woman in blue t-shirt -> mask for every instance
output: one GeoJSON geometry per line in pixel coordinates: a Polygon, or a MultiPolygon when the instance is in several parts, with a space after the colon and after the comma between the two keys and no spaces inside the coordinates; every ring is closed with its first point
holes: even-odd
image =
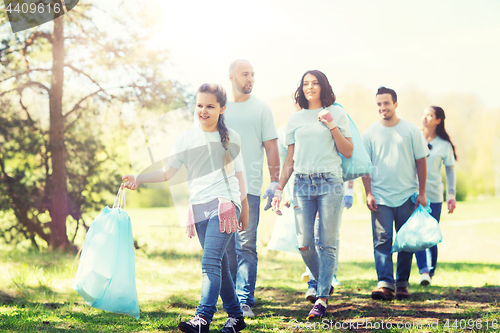
{"type": "Polygon", "coordinates": [[[184,332],[195,333],[208,333],[210,324],[216,311],[216,305],[220,295],[228,317],[222,328],[221,333],[238,332],[246,327],[234,285],[230,274],[226,250],[230,240],[236,230],[244,230],[248,222],[248,206],[243,173],[244,169],[240,151],[241,144],[239,134],[225,126],[223,113],[226,107],[227,98],[224,88],[217,84],[203,84],[198,90],[196,97],[196,107],[195,116],[199,119],[200,126],[181,134],[175,141],[173,150],[168,159],[165,167],[147,174],[122,176],[125,181],[121,186],[134,190],[142,183],[149,183],[169,181],[176,182],[183,173],[178,171],[183,165],[186,167],[190,194],[189,201],[190,205],[187,224],[189,237],[194,236],[195,229],[203,249],[202,266],[202,283],[201,298],[194,317],[188,321],[179,323],[179,329],[184,332]]]}
{"type": "Polygon", "coordinates": [[[293,205],[297,230],[297,239],[302,258],[318,283],[315,304],[307,318],[320,318],[325,315],[337,256],[335,243],[339,228],[344,193],[340,153],[347,158],[351,158],[353,147],[348,119],[345,109],[334,104],[336,98],[326,76],[317,69],[305,72],[295,93],[296,101],[302,109],[291,116],[287,128],[285,144],[288,148],[287,155],[273,202],[273,210],[280,215],[279,207],[281,199],[282,190],[287,183],[291,175],[295,171],[293,194],[293,205]],[[319,245],[315,247],[315,220],[317,211],[319,215],[317,240],[319,245]]]}
{"type": "MultiPolygon", "coordinates": [[[[455,194],[456,192],[456,180],[454,167],[456,159],[456,155],[455,148],[445,128],[445,114],[443,108],[436,106],[432,106],[425,109],[422,120],[423,126],[423,134],[428,143],[430,153],[427,159],[427,173],[426,196],[430,201],[431,214],[439,223],[443,199],[443,184],[441,174],[441,166],[445,166],[448,190],[447,193],[447,203],[448,213],[453,213],[456,206],[455,194]]],[[[429,285],[434,274],[437,262],[438,249],[437,251],[437,245],[428,249],[414,253],[415,254],[421,276],[420,285],[429,285]]]]}

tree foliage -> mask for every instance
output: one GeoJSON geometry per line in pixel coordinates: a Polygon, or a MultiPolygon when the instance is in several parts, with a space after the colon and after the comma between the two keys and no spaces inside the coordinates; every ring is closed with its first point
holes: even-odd
{"type": "Polygon", "coordinates": [[[77,228],[83,223],[84,212],[103,208],[103,193],[115,191],[119,182],[116,142],[121,129],[126,121],[122,116],[122,110],[167,110],[183,106],[185,93],[182,86],[165,78],[163,74],[168,52],[148,51],[148,37],[153,35],[154,27],[148,14],[155,11],[154,3],[142,3],[138,1],[113,1],[109,2],[81,1],[73,10],[51,22],[23,32],[12,34],[3,11],[0,15],[0,37],[2,41],[0,52],[0,96],[2,103],[0,142],[0,209],[13,213],[17,220],[4,222],[2,234],[7,241],[15,241],[24,238],[30,239],[35,248],[42,239],[52,249],[73,249],[66,227],[67,222],[73,219],[77,228]]]}

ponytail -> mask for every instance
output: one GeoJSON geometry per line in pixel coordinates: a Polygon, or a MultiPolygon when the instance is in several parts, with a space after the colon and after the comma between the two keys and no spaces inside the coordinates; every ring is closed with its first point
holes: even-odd
{"type": "MultiPolygon", "coordinates": [[[[217,126],[221,141],[222,146],[225,150],[224,159],[224,168],[227,173],[231,173],[233,169],[233,165],[231,157],[229,153],[229,132],[226,125],[224,121],[224,115],[220,114],[218,119],[217,126]]],[[[216,98],[221,107],[225,106],[227,102],[227,95],[225,89],[221,85],[217,84],[209,83],[205,83],[200,86],[197,93],[208,93],[213,94],[216,98]]]]}
{"type": "Polygon", "coordinates": [[[445,128],[445,115],[444,111],[441,107],[437,106],[431,106],[431,108],[433,108],[435,112],[436,119],[441,119],[441,122],[437,125],[436,130],[437,135],[442,139],[450,143],[452,147],[455,160],[457,160],[456,150],[445,128]]]}

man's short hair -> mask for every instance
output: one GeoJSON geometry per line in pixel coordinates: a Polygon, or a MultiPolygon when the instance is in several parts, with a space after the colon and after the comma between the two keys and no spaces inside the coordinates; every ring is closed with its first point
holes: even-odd
{"type": "Polygon", "coordinates": [[[393,103],[396,103],[397,101],[397,95],[395,91],[392,89],[384,87],[386,86],[382,86],[378,88],[376,95],[389,94],[391,95],[393,103]]]}

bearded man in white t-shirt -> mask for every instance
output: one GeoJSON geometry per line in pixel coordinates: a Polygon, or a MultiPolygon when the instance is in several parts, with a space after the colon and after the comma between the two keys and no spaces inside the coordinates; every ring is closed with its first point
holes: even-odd
{"type": "Polygon", "coordinates": [[[278,184],[279,176],[279,155],[277,143],[277,132],[273,116],[269,106],[251,94],[254,84],[255,72],[249,61],[240,59],[233,62],[230,66],[229,76],[232,86],[233,101],[228,103],[224,114],[226,125],[237,132],[241,138],[241,150],[244,162],[247,185],[247,196],[249,207],[249,220],[247,228],[243,231],[236,232],[227,249],[231,272],[244,316],[249,317],[255,317],[252,308],[255,304],[255,298],[254,294],[257,274],[257,264],[258,260],[256,247],[259,216],[261,188],[263,183],[263,158],[265,150],[271,182],[267,187],[263,197],[269,200],[264,210],[271,208],[271,201],[278,184]]]}

